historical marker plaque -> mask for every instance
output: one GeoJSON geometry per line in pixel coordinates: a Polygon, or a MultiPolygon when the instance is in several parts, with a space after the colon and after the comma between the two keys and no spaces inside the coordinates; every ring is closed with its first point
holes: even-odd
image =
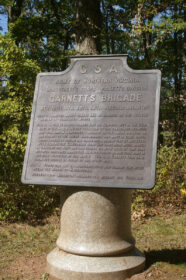
{"type": "Polygon", "coordinates": [[[127,56],[82,56],[72,58],[72,63],[66,71],[55,73],[40,73],[37,78],[30,126],[22,176],[22,183],[35,184],[81,186],[89,186],[135,188],[152,188],[154,184],[159,107],[160,79],[161,75],[159,70],[131,70],[127,64],[127,56]]]}

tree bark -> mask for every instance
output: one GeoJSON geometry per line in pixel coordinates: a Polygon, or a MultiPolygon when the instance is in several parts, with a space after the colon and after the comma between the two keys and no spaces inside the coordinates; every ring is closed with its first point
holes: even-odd
{"type": "Polygon", "coordinates": [[[8,26],[11,23],[15,22],[17,19],[18,18],[20,17],[22,11],[23,3],[24,5],[24,0],[16,0],[18,1],[14,1],[14,4],[11,8],[9,5],[8,10],[8,26]]]}
{"type": "Polygon", "coordinates": [[[76,48],[79,53],[84,54],[97,54],[101,52],[100,36],[102,21],[102,15],[100,9],[100,0],[76,0],[76,31],[75,29],[76,35],[76,48]]]}

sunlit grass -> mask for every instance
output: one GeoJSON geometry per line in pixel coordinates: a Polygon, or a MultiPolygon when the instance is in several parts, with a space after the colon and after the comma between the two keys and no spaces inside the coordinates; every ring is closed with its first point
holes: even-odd
{"type": "MultiPolygon", "coordinates": [[[[153,265],[163,270],[166,263],[168,269],[177,269],[181,271],[186,269],[186,264],[183,257],[185,244],[186,244],[185,223],[184,215],[175,215],[167,218],[159,216],[151,218],[144,218],[137,222],[132,222],[132,231],[136,241],[136,247],[146,254],[147,260],[147,265],[153,265]],[[176,253],[180,254],[177,258],[176,253]],[[173,262],[168,261],[173,259],[173,262]]],[[[48,222],[42,225],[37,225],[35,226],[21,223],[9,224],[2,224],[0,227],[0,272],[9,267],[16,259],[24,257],[27,258],[46,256],[56,245],[56,240],[59,234],[59,217],[52,217],[48,222]]],[[[8,274],[3,280],[15,279],[8,274]]],[[[42,279],[47,279],[45,274],[42,279]]]]}

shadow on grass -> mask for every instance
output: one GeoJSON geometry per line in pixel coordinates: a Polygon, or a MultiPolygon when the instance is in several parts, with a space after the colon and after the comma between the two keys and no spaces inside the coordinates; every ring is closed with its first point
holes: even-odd
{"type": "Polygon", "coordinates": [[[162,250],[156,251],[154,250],[149,252],[145,252],[146,262],[146,268],[150,267],[153,264],[157,262],[166,262],[172,264],[182,264],[186,262],[186,249],[164,249],[162,250]]]}

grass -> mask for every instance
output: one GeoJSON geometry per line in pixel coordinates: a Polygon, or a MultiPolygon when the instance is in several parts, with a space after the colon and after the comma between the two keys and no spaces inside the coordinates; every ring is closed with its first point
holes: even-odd
{"type": "Polygon", "coordinates": [[[44,255],[51,250],[54,246],[59,233],[59,221],[56,219],[51,222],[44,225],[33,226],[26,224],[4,224],[0,226],[0,259],[2,260],[0,263],[0,270],[17,257],[24,255],[29,256],[39,256],[44,255]]]}
{"type": "MultiPolygon", "coordinates": [[[[172,274],[174,273],[178,274],[177,279],[184,279],[179,275],[185,275],[186,271],[185,257],[186,251],[184,248],[186,241],[185,227],[186,223],[184,215],[174,215],[166,218],[165,217],[157,216],[150,218],[144,218],[141,220],[132,223],[132,231],[136,241],[136,247],[145,253],[147,261],[146,268],[147,269],[152,266],[159,270],[165,271],[169,270],[172,274]]],[[[23,278],[15,276],[11,269],[9,269],[15,260],[23,259],[24,263],[24,258],[29,259],[36,258],[36,263],[35,267],[37,268],[37,258],[42,257],[43,262],[45,262],[46,256],[56,245],[54,245],[59,234],[59,218],[53,216],[48,222],[42,225],[36,225],[36,226],[18,223],[12,224],[4,224],[0,225],[0,276],[2,271],[3,278],[0,277],[0,279],[6,280],[19,279],[32,279],[36,280],[41,279],[48,279],[47,274],[42,273],[40,278],[31,278],[28,275],[23,278]]],[[[170,278],[171,280],[175,278],[170,278]]]]}
{"type": "Polygon", "coordinates": [[[175,215],[167,218],[157,216],[151,219],[147,219],[145,223],[140,225],[133,225],[133,233],[136,239],[136,241],[140,250],[155,250],[158,248],[159,250],[164,249],[174,249],[172,248],[182,249],[184,248],[184,244],[186,244],[186,236],[185,232],[186,226],[186,219],[181,215],[177,216],[175,215]]]}

